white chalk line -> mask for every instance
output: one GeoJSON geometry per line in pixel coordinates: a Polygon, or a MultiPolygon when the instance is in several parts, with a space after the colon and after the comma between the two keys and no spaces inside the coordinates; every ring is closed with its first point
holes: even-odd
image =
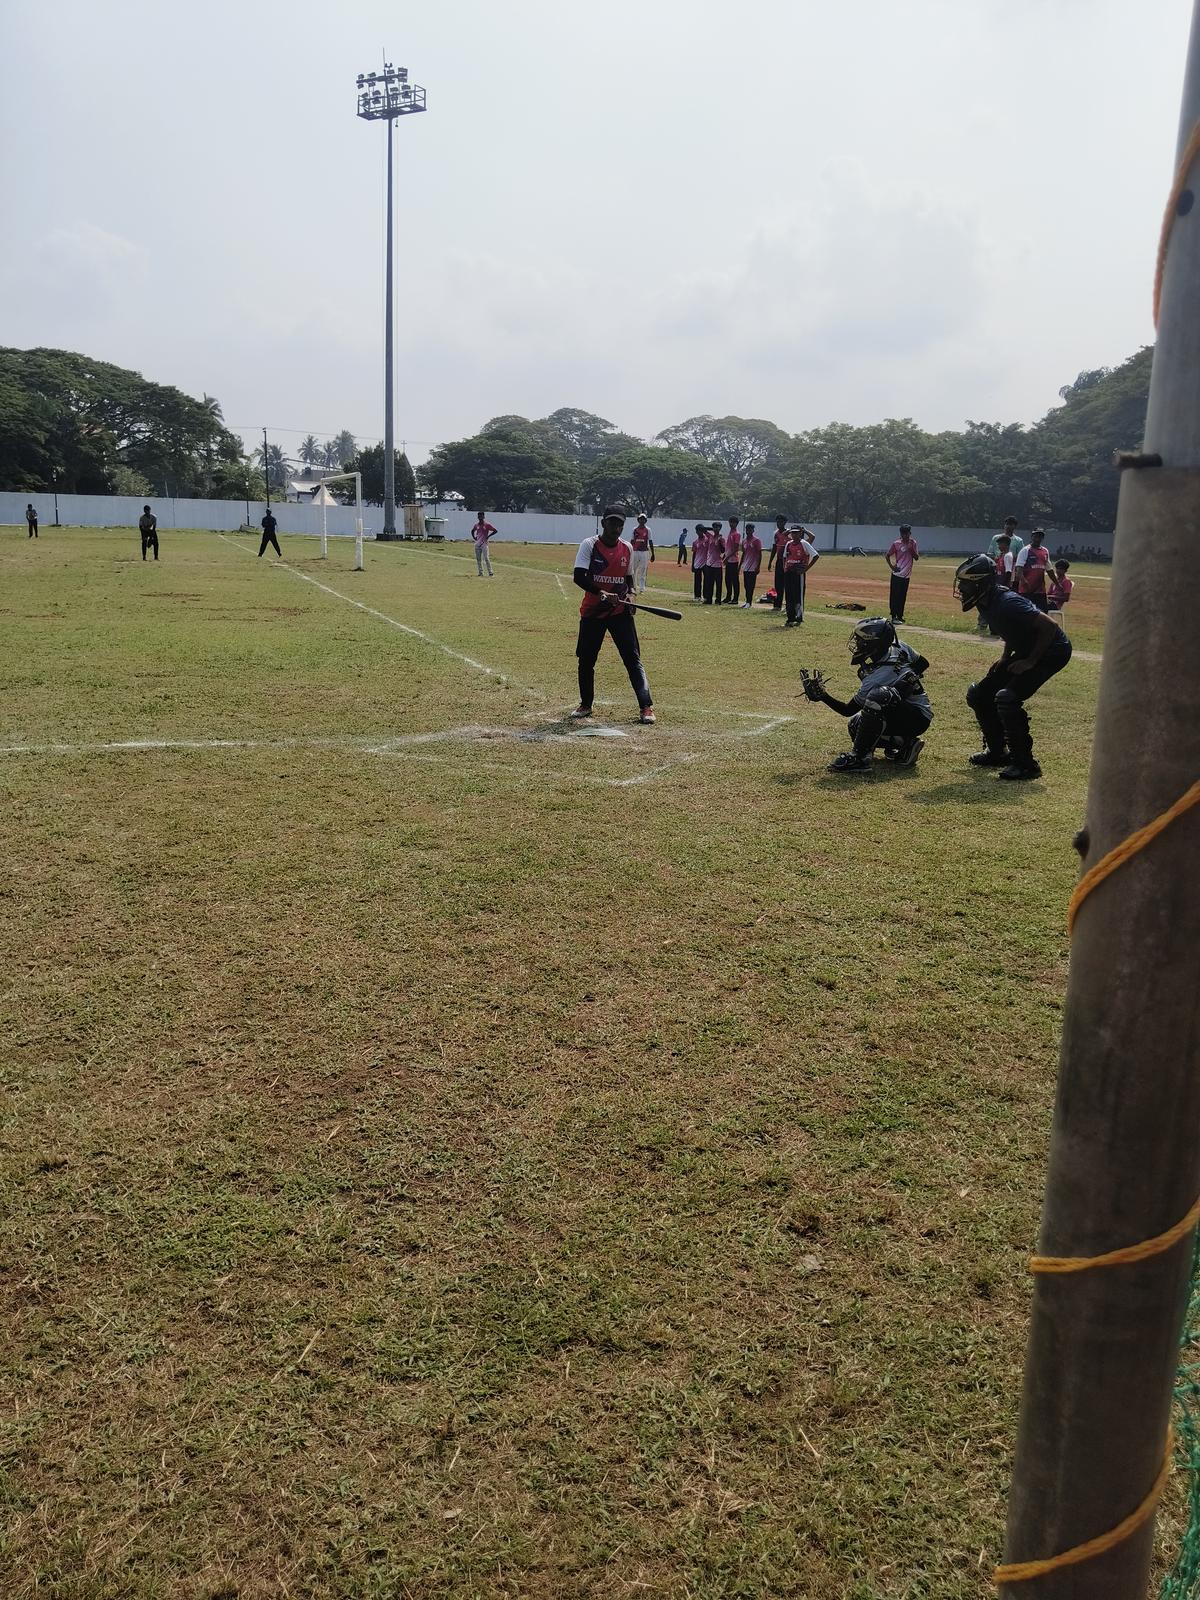
{"type": "Polygon", "coordinates": [[[780,727],[791,722],[795,719],[788,716],[780,716],[748,731],[743,737],[755,737],[769,733],[780,727]]]}
{"type": "MultiPolygon", "coordinates": [[[[308,574],[303,573],[284,561],[272,562],[272,568],[281,568],[292,576],[307,583],[404,633],[416,638],[469,667],[506,685],[510,685],[543,699],[547,698],[542,692],[449,646],[433,637],[333,588],[308,574]]],[[[252,552],[228,538],[221,532],[217,536],[249,557],[252,552]]]]}
{"type": "MultiPolygon", "coordinates": [[[[367,756],[400,759],[465,769],[462,757],[432,754],[411,747],[442,743],[478,744],[489,739],[505,739],[524,744],[552,743],[558,745],[576,742],[578,734],[524,735],[517,729],[469,724],[454,728],[410,735],[386,736],[314,736],[277,739],[225,738],[134,739],[70,743],[61,741],[0,746],[0,757],[41,756],[64,757],[182,752],[289,751],[306,748],[349,750],[367,756]]],[[[536,775],[539,781],[625,787],[654,781],[669,771],[702,758],[691,751],[678,758],[624,778],[545,768],[536,775]]],[[[511,775],[527,786],[531,778],[528,767],[470,757],[469,770],[486,770],[511,775]]]]}

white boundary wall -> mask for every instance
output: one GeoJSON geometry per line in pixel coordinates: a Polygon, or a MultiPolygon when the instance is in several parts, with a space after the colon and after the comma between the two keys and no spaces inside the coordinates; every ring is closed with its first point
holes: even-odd
{"type": "MultiPolygon", "coordinates": [[[[69,526],[134,529],[147,499],[162,528],[234,531],[246,521],[246,502],[137,496],[83,496],[59,494],[59,522],[69,526]]],[[[599,529],[594,516],[529,513],[488,513],[501,541],[576,544],[599,529]]],[[[995,529],[913,528],[920,550],[926,554],[965,555],[984,549],[995,529]]],[[[42,530],[54,526],[53,495],[4,492],[0,494],[0,526],[24,527],[24,509],[31,501],[38,512],[42,530]]],[[[843,524],[838,529],[838,551],[857,546],[872,553],[884,551],[897,536],[896,526],[862,526],[843,524]]],[[[322,509],[315,505],[272,502],[281,533],[320,535],[322,509]]],[[[690,543],[695,522],[714,520],[707,510],[688,517],[652,518],[650,524],[657,549],[674,548],[685,525],[690,543]]],[[[425,507],[426,515],[445,518],[444,534],[448,539],[467,540],[476,514],[456,506],[425,507]]],[[[1046,542],[1053,549],[1060,545],[1089,546],[1111,556],[1113,533],[1069,533],[1050,531],[1046,542]]],[[[327,507],[328,530],[331,535],[354,535],[354,507],[327,507]]],[[[363,506],[364,533],[371,538],[382,530],[382,507],[363,506]]],[[[812,523],[819,550],[833,549],[833,525],[812,523]]],[[[266,503],[251,501],[249,522],[257,530],[266,503]]],[[[773,518],[758,522],[758,532],[768,546],[774,530],[773,518]]]]}

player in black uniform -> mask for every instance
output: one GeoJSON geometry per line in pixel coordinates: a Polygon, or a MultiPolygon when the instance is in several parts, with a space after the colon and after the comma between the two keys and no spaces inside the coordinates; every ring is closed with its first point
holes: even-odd
{"type": "Polygon", "coordinates": [[[1070,660],[1073,648],[1065,633],[1027,598],[1001,586],[991,557],[979,555],[962,562],[955,571],[954,590],[965,612],[977,607],[981,621],[1004,642],[1004,651],[982,680],[969,686],[965,699],[975,713],[985,742],[985,749],[969,758],[974,765],[1001,768],[999,775],[1004,780],[1025,781],[1041,777],[1041,768],[1035,758],[1025,702],[1070,660]]]}
{"type": "Polygon", "coordinates": [[[146,504],[138,523],[141,540],[142,560],[146,560],[147,550],[152,548],[155,562],[159,559],[159,543],[157,531],[157,517],[151,512],[151,507],[146,504]]]}
{"type": "Polygon", "coordinates": [[[932,709],[921,678],[929,662],[908,645],[899,643],[893,623],[884,617],[862,620],[852,632],[849,642],[852,664],[858,669],[859,687],[849,702],[843,702],[828,694],[821,673],[802,672],[803,691],[811,701],[823,703],[848,720],[853,749],[837,757],[827,768],[832,772],[863,772],[873,769],[873,751],[882,744],[885,756],[901,766],[913,766],[924,744],[923,737],[933,719],[932,709]]]}
{"type": "Polygon", "coordinates": [[[268,508],[267,514],[261,520],[262,536],[258,553],[260,559],[270,544],[274,548],[281,560],[282,556],[277,537],[277,520],[268,508]]]}

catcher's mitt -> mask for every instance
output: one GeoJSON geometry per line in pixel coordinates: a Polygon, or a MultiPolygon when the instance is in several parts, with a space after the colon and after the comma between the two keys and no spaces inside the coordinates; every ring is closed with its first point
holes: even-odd
{"type": "Polygon", "coordinates": [[[825,679],[823,673],[818,669],[811,671],[801,669],[800,674],[803,691],[807,698],[813,702],[820,702],[825,691],[825,679]]]}

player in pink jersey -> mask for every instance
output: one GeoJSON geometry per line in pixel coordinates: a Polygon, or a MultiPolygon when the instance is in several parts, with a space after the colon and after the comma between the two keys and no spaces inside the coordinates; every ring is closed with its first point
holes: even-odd
{"type": "Polygon", "coordinates": [[[490,562],[489,541],[497,533],[497,529],[485,519],[484,511],[478,511],[476,522],[471,529],[477,564],[477,574],[481,577],[485,575],[484,568],[488,577],[494,576],[490,562]]]}
{"type": "Polygon", "coordinates": [[[655,560],[654,546],[646,515],[639,514],[630,540],[633,556],[631,568],[636,593],[645,593],[649,564],[655,560]]]}
{"type": "Polygon", "coordinates": [[[720,522],[715,522],[711,525],[706,547],[703,587],[703,603],[720,605],[722,601],[722,579],[724,567],[725,545],[719,530],[721,526],[720,522]]]}
{"type": "Polygon", "coordinates": [[[763,545],[761,540],[756,536],[755,524],[749,522],[746,526],[745,537],[742,545],[741,572],[745,596],[742,608],[746,609],[752,606],[755,587],[761,565],[763,545]]]}
{"type": "Polygon", "coordinates": [[[729,531],[725,540],[725,581],[724,604],[737,604],[740,599],[740,582],[739,578],[742,535],[738,527],[739,518],[732,515],[729,519],[729,531]]]}
{"type": "Polygon", "coordinates": [[[580,702],[571,718],[581,720],[591,716],[594,698],[594,670],[606,632],[612,635],[636,695],[641,723],[652,724],[656,721],[649,685],[640,658],[640,648],[633,615],[624,604],[632,592],[631,563],[633,551],[621,537],[626,515],[619,507],[609,507],[602,513],[600,534],[584,540],[577,551],[572,580],[583,591],[577,649],[580,702]]]}
{"type": "Polygon", "coordinates": [[[903,621],[906,600],[913,567],[920,555],[910,525],[900,525],[899,536],[888,548],[885,558],[891,572],[889,613],[893,622],[903,621]]]}
{"type": "Polygon", "coordinates": [[[693,577],[693,603],[699,603],[702,598],[703,575],[705,569],[707,553],[707,542],[711,532],[702,524],[695,524],[694,537],[691,549],[691,562],[693,577]]]}

